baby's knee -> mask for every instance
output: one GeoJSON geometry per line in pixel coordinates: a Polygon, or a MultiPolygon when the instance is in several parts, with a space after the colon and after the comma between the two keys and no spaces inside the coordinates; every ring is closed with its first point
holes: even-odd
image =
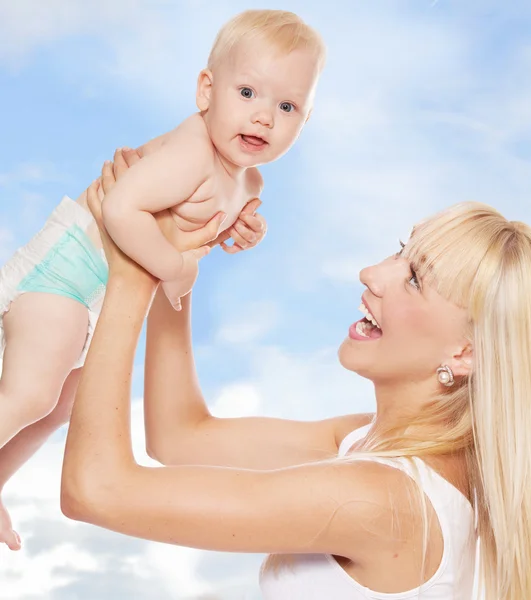
{"type": "Polygon", "coordinates": [[[45,417],[53,411],[57,405],[59,394],[57,390],[46,389],[38,385],[38,382],[32,383],[29,382],[25,385],[20,385],[15,388],[7,389],[3,385],[0,391],[0,404],[4,406],[2,412],[8,412],[13,415],[13,420],[17,421],[17,425],[21,428],[33,423],[45,417]]]}

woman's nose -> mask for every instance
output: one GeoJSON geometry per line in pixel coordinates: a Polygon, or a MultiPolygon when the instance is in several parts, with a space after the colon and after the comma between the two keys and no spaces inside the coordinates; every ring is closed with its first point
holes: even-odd
{"type": "Polygon", "coordinates": [[[387,286],[394,280],[403,279],[404,275],[404,266],[400,263],[405,261],[396,257],[390,257],[379,263],[365,268],[360,271],[360,280],[375,296],[382,297],[387,286]]]}
{"type": "Polygon", "coordinates": [[[410,271],[409,263],[404,259],[398,256],[393,256],[388,258],[376,265],[370,266],[365,268],[360,271],[360,280],[375,296],[382,297],[384,293],[389,287],[404,281],[410,271]]]}
{"type": "Polygon", "coordinates": [[[381,278],[378,277],[378,265],[363,268],[360,272],[359,277],[361,283],[367,287],[371,293],[378,297],[382,297],[383,293],[383,289],[381,281],[381,278]]]}

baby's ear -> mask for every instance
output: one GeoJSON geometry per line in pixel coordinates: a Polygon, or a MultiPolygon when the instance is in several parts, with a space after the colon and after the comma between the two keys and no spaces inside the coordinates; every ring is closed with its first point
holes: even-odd
{"type": "Polygon", "coordinates": [[[207,111],[210,105],[213,77],[212,72],[208,69],[203,69],[200,73],[198,77],[196,95],[196,105],[201,112],[207,111]]]}

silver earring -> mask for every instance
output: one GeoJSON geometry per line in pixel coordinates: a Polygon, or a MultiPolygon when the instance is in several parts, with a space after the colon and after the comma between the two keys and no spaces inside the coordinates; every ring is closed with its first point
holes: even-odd
{"type": "Polygon", "coordinates": [[[437,374],[438,380],[443,386],[450,387],[454,385],[455,381],[453,373],[450,367],[446,365],[443,365],[437,369],[437,374]]]}

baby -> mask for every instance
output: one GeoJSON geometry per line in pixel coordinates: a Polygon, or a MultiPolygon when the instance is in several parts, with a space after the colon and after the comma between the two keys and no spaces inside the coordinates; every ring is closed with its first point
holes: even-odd
{"type": "Polygon", "coordinates": [[[203,225],[220,210],[227,215],[223,227],[230,227],[246,204],[260,195],[263,185],[257,165],[272,162],[284,154],[295,142],[310,114],[317,81],[323,65],[324,50],[320,37],[294,14],[281,11],[255,10],[238,15],[222,29],[215,42],[206,68],[199,75],[196,98],[200,112],[189,117],[175,129],[145,146],[148,155],[121,178],[103,202],[102,211],[104,223],[109,234],[123,251],[161,281],[167,296],[174,307],[179,308],[179,298],[190,290],[196,276],[197,260],[188,262],[163,235],[152,214],[169,208],[183,236],[203,225]]]}
{"type": "MultiPolygon", "coordinates": [[[[221,246],[230,253],[253,246],[260,240],[260,227],[252,240],[253,216],[264,183],[256,166],[277,160],[294,144],[310,114],[317,82],[324,63],[325,48],[318,34],[293,13],[274,10],[250,10],[235,17],[220,30],[209,57],[208,66],[199,75],[196,96],[198,111],[174,129],[137,149],[142,158],[121,177],[103,201],[102,214],[108,232],[122,250],[160,280],[173,307],[180,309],[180,298],[190,290],[197,275],[197,261],[190,261],[176,249],[189,248],[195,232],[220,212],[225,213],[220,240],[232,237],[234,246],[221,246]],[[157,225],[154,214],[169,208],[178,230],[172,246],[157,225]]],[[[0,381],[0,488],[68,416],[105,291],[107,272],[97,228],[86,206],[86,193],[75,202],[65,197],[53,212],[42,230],[0,269],[0,359],[3,351],[3,370],[0,381]]],[[[0,540],[13,549],[20,548],[20,539],[13,529],[7,512],[0,501],[0,540]]]]}

